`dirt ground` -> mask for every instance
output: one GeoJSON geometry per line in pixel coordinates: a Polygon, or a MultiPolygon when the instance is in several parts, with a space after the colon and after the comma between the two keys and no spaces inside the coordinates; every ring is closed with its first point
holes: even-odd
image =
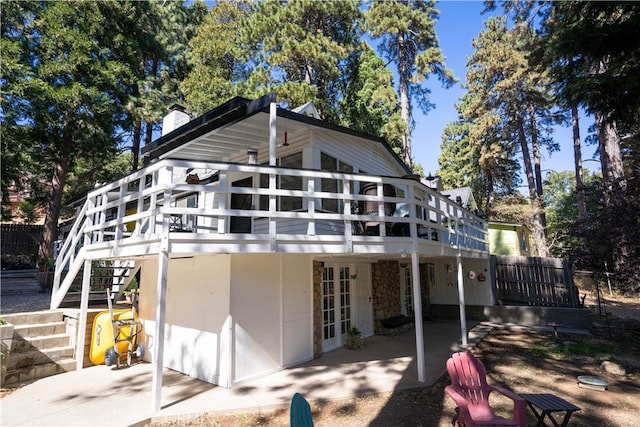
{"type": "MultiPolygon", "coordinates": [[[[627,427],[639,425],[640,416],[640,299],[607,296],[603,310],[595,310],[593,327],[590,335],[566,334],[522,329],[493,329],[472,352],[485,363],[489,385],[501,385],[518,393],[552,393],[580,407],[571,418],[569,426],[606,426],[627,427]],[[582,388],[576,384],[579,375],[596,376],[609,382],[608,391],[598,391],[582,388]],[[624,375],[616,375],[605,371],[600,367],[603,361],[615,362],[627,371],[624,375]],[[609,316],[599,316],[600,311],[609,316]]],[[[315,426],[361,427],[366,426],[404,426],[441,427],[450,426],[455,406],[443,389],[450,381],[446,374],[433,385],[413,390],[358,397],[353,399],[323,402],[310,402],[315,426]]],[[[289,412],[287,408],[270,412],[253,414],[217,415],[207,414],[191,419],[149,424],[153,426],[289,426],[289,412]]],[[[492,402],[497,413],[509,417],[510,402],[496,397],[493,393],[492,402]]],[[[528,408],[529,425],[535,425],[536,419],[528,408]]],[[[594,305],[593,295],[589,295],[585,302],[585,306],[594,305]]]]}

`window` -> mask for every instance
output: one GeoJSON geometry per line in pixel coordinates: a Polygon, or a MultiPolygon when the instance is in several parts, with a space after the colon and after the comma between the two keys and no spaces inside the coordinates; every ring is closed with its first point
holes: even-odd
{"type": "MultiPolygon", "coordinates": [[[[321,170],[326,171],[349,173],[353,173],[353,166],[339,160],[325,153],[321,153],[321,170]]],[[[342,180],[324,178],[321,182],[321,192],[342,193],[342,180]]],[[[343,204],[340,200],[331,198],[333,199],[322,199],[322,208],[331,212],[342,212],[343,208],[343,204]]],[[[351,194],[354,191],[353,182],[351,182],[351,194]]]]}
{"type": "MultiPolygon", "coordinates": [[[[302,190],[303,182],[303,177],[283,176],[279,175],[277,178],[277,185],[279,189],[296,190],[302,190]]],[[[301,197],[282,196],[278,198],[278,210],[285,211],[289,211],[302,209],[303,205],[301,197]]],[[[298,152],[278,159],[278,165],[290,168],[302,168],[302,152],[298,152]]],[[[260,188],[269,188],[269,175],[262,174],[260,177],[260,188]]],[[[268,200],[268,196],[260,196],[260,210],[269,210],[268,200]]]]}
{"type": "Polygon", "coordinates": [[[351,327],[351,315],[350,284],[350,278],[349,267],[340,267],[340,314],[341,334],[346,334],[351,327]]]}
{"type": "Polygon", "coordinates": [[[408,265],[401,265],[400,271],[401,277],[401,285],[402,287],[401,292],[401,297],[403,308],[403,313],[408,316],[414,313],[413,297],[412,280],[411,270],[408,265]]]}
{"type": "Polygon", "coordinates": [[[431,287],[435,287],[436,282],[435,281],[435,266],[432,262],[427,264],[428,274],[428,278],[429,286],[431,287]]]}
{"type": "Polygon", "coordinates": [[[520,246],[521,254],[525,254],[529,252],[528,241],[528,237],[524,230],[520,230],[518,233],[520,242],[520,246]]]}
{"type": "Polygon", "coordinates": [[[336,333],[335,328],[336,319],[335,318],[335,296],[334,279],[333,275],[334,271],[333,268],[325,268],[323,272],[322,286],[323,290],[323,303],[322,307],[323,313],[323,339],[327,340],[335,337],[336,333]]]}

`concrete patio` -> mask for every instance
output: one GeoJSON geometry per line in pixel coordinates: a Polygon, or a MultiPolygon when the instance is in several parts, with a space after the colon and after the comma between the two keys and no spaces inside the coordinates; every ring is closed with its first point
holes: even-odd
{"type": "MultiPolygon", "coordinates": [[[[253,380],[234,385],[232,389],[217,387],[165,368],[162,392],[162,409],[156,413],[151,410],[152,376],[152,364],[143,363],[119,370],[102,366],[97,366],[42,379],[22,387],[1,400],[1,426],[21,425],[42,426],[65,425],[131,425],[142,424],[151,420],[166,420],[207,413],[248,413],[287,407],[293,394],[298,391],[310,401],[343,399],[355,396],[407,389],[431,385],[445,372],[445,362],[452,352],[461,350],[459,322],[451,320],[424,321],[426,364],[426,382],[419,383],[415,358],[415,333],[411,331],[394,337],[375,336],[368,339],[366,347],[356,351],[343,348],[324,354],[321,358],[253,380]]],[[[492,328],[491,324],[469,322],[469,346],[474,345],[492,328]]]]}

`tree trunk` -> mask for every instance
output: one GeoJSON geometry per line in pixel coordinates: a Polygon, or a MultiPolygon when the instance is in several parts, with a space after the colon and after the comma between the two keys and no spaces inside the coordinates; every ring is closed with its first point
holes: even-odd
{"type": "Polygon", "coordinates": [[[573,140],[574,151],[575,171],[577,207],[580,238],[581,245],[583,250],[587,250],[586,231],[586,208],[585,191],[583,177],[581,146],[578,110],[574,105],[571,109],[573,140]]]}
{"type": "Polygon", "coordinates": [[[536,194],[538,198],[541,198],[543,194],[541,168],[541,161],[540,150],[538,142],[537,122],[535,118],[535,111],[532,105],[530,108],[530,121],[531,137],[533,154],[534,166],[534,171],[536,186],[536,194]]]}
{"type": "Polygon", "coordinates": [[[408,167],[412,168],[412,160],[410,128],[410,121],[409,82],[410,79],[408,61],[405,43],[404,34],[400,33],[398,37],[399,51],[398,72],[399,70],[399,85],[401,114],[401,118],[405,126],[402,141],[402,158],[404,162],[408,167]]]}
{"type": "Polygon", "coordinates": [[[541,171],[541,160],[540,149],[538,141],[537,122],[535,118],[535,111],[532,106],[530,109],[530,121],[532,148],[533,152],[536,192],[536,196],[541,210],[540,213],[543,229],[545,236],[545,246],[546,244],[546,227],[547,229],[545,209],[546,208],[543,196],[543,188],[542,183],[543,183],[541,171]]]}
{"type": "Polygon", "coordinates": [[[132,172],[137,170],[139,161],[140,146],[141,136],[141,130],[142,124],[137,122],[134,126],[132,141],[131,156],[131,170],[132,172]]]}
{"type": "Polygon", "coordinates": [[[620,138],[617,131],[616,124],[608,122],[602,114],[596,114],[596,121],[598,128],[598,138],[601,163],[604,184],[605,202],[605,206],[616,205],[621,201],[624,201],[627,185],[626,179],[624,173],[620,143],[620,138]]]}
{"type": "Polygon", "coordinates": [[[528,145],[526,138],[526,134],[522,118],[520,116],[516,116],[516,120],[518,129],[518,139],[520,144],[522,155],[523,165],[525,170],[525,174],[529,191],[530,198],[533,199],[537,194],[534,174],[533,171],[533,167],[531,161],[531,157],[528,145]]]}
{"type": "Polygon", "coordinates": [[[605,208],[613,227],[612,231],[615,242],[612,253],[614,267],[614,271],[620,275],[618,280],[622,280],[626,273],[637,266],[637,260],[631,259],[631,244],[628,233],[624,230],[629,227],[627,211],[627,182],[624,172],[620,145],[620,141],[615,122],[610,122],[601,114],[596,114],[596,121],[598,128],[598,138],[604,188],[605,208]]]}
{"type": "Polygon", "coordinates": [[[541,203],[541,198],[538,197],[536,187],[529,149],[527,142],[523,121],[521,117],[517,116],[518,136],[522,153],[524,167],[529,189],[529,195],[532,206],[533,213],[532,218],[532,233],[536,243],[537,255],[541,257],[549,257],[549,252],[546,240],[546,235],[544,221],[544,212],[541,203]]]}
{"type": "Polygon", "coordinates": [[[54,254],[53,245],[57,237],[58,225],[58,221],[62,205],[62,198],[69,165],[69,158],[67,154],[57,158],[52,179],[51,191],[43,228],[43,234],[39,249],[39,258],[52,258],[54,254]]]}
{"type": "Polygon", "coordinates": [[[151,144],[153,136],[153,123],[148,122],[146,123],[145,140],[145,145],[147,145],[151,144]]]}

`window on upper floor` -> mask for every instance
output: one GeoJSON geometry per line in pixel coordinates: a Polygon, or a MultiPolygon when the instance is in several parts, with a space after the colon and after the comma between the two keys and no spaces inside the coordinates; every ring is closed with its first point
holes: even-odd
{"type": "MultiPolygon", "coordinates": [[[[302,190],[303,182],[303,178],[300,176],[278,175],[277,180],[277,186],[282,189],[289,190],[302,190]]],[[[289,211],[302,209],[303,205],[301,197],[286,196],[278,197],[278,210],[285,211],[289,211]]],[[[277,159],[278,166],[293,168],[302,168],[302,152],[299,152],[277,159]]],[[[260,177],[260,188],[269,188],[269,176],[263,173],[260,177]]],[[[260,210],[269,210],[268,201],[268,196],[260,196],[260,210]]]]}
{"type": "MultiPolygon", "coordinates": [[[[321,153],[321,170],[326,171],[349,173],[353,173],[354,169],[353,166],[345,162],[339,160],[325,153],[321,153]]],[[[342,193],[343,191],[343,180],[324,178],[321,181],[321,192],[342,193]]],[[[343,208],[343,203],[337,199],[332,198],[328,199],[322,199],[322,203],[321,205],[324,210],[332,212],[342,212],[343,208]]],[[[350,192],[353,193],[354,189],[353,182],[350,183],[350,192]]]]}

